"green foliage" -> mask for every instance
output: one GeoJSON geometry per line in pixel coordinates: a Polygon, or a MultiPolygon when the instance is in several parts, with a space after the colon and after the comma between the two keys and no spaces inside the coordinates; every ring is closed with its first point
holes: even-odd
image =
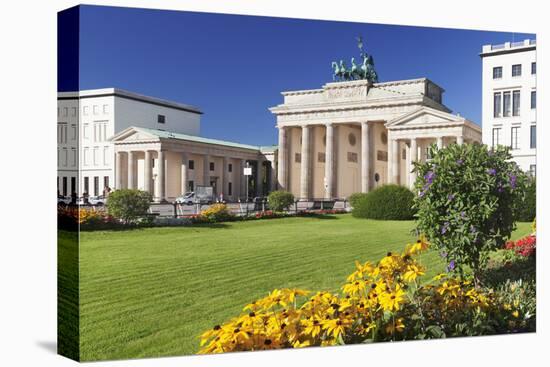
{"type": "Polygon", "coordinates": [[[276,211],[281,211],[286,210],[289,206],[293,204],[295,199],[292,193],[285,191],[280,190],[271,192],[268,196],[268,204],[270,209],[276,211]]]}
{"type": "Polygon", "coordinates": [[[415,163],[415,170],[418,175],[415,184],[416,195],[414,205],[417,210],[417,230],[426,235],[430,242],[444,254],[451,268],[456,268],[462,275],[467,265],[472,269],[477,283],[481,269],[486,262],[488,251],[501,248],[514,229],[525,190],[526,176],[512,160],[508,148],[500,146],[494,150],[488,150],[487,146],[476,144],[453,144],[439,151],[433,144],[430,148],[431,160],[421,163],[415,163]]]}
{"type": "Polygon", "coordinates": [[[350,195],[348,199],[349,203],[352,208],[357,206],[357,205],[360,200],[368,195],[367,193],[354,193],[350,195]]]}
{"type": "Polygon", "coordinates": [[[144,191],[132,189],[120,189],[110,193],[107,204],[108,213],[114,217],[119,219],[126,224],[134,223],[146,216],[152,197],[150,193],[144,191]]]}
{"type": "Polygon", "coordinates": [[[406,187],[392,184],[388,184],[380,187],[368,193],[357,198],[354,206],[353,204],[352,216],[359,218],[364,218],[384,220],[408,220],[413,218],[414,213],[413,204],[414,194],[406,187]]]}
{"type": "Polygon", "coordinates": [[[528,183],[525,190],[525,196],[520,205],[520,211],[518,217],[519,221],[529,222],[534,220],[536,216],[536,181],[533,177],[528,183]]]}

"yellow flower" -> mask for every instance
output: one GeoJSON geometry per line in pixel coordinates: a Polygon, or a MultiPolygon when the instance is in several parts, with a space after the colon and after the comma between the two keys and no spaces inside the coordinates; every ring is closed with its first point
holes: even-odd
{"type": "Polygon", "coordinates": [[[322,321],[317,317],[313,316],[305,320],[302,320],[301,323],[305,326],[304,331],[305,334],[310,335],[313,337],[315,337],[321,333],[322,323],[322,321]]]}
{"type": "Polygon", "coordinates": [[[329,336],[332,334],[332,335],[335,339],[344,334],[346,329],[349,325],[351,321],[344,319],[337,318],[333,319],[329,319],[323,322],[323,326],[329,336]]]}
{"type": "Polygon", "coordinates": [[[518,310],[516,310],[512,312],[512,315],[516,318],[520,317],[519,316],[519,314],[518,310]]]}
{"type": "Polygon", "coordinates": [[[380,295],[379,300],[380,304],[385,311],[395,311],[399,310],[401,302],[403,304],[405,292],[401,289],[401,285],[397,284],[394,291],[390,290],[389,292],[385,292],[380,295]]]}
{"type": "Polygon", "coordinates": [[[396,332],[401,332],[404,330],[405,326],[403,322],[403,318],[399,318],[394,321],[396,322],[390,322],[386,327],[386,333],[389,334],[393,334],[396,332]]]}
{"type": "Polygon", "coordinates": [[[293,343],[293,348],[300,348],[307,347],[311,345],[311,342],[308,340],[302,341],[304,342],[297,341],[293,343]]]}
{"type": "Polygon", "coordinates": [[[355,295],[364,291],[365,291],[366,287],[366,282],[363,280],[359,280],[359,279],[349,283],[345,284],[342,288],[343,288],[343,292],[350,295],[355,295]]]}
{"type": "Polygon", "coordinates": [[[425,274],[425,273],[422,268],[416,265],[412,264],[408,265],[406,270],[403,276],[403,279],[408,282],[412,282],[413,281],[419,276],[421,276],[425,274]]]}

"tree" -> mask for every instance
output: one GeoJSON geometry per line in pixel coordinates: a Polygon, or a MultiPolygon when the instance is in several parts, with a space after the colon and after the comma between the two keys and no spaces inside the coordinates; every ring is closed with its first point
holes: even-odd
{"type": "Polygon", "coordinates": [[[150,193],[144,191],[132,189],[120,189],[110,193],[107,203],[107,207],[109,214],[127,224],[133,223],[145,216],[149,208],[152,197],[150,193]]]}
{"type": "Polygon", "coordinates": [[[525,190],[526,176],[512,160],[508,148],[500,146],[495,149],[488,149],[486,145],[472,144],[453,144],[439,151],[433,144],[429,149],[433,158],[423,163],[416,162],[414,169],[418,175],[415,185],[416,196],[413,203],[417,211],[417,230],[425,235],[433,245],[438,248],[449,263],[448,270],[460,272],[463,277],[467,265],[472,269],[475,282],[479,285],[480,270],[486,263],[488,252],[502,247],[515,228],[515,222],[518,217],[525,190]]]}

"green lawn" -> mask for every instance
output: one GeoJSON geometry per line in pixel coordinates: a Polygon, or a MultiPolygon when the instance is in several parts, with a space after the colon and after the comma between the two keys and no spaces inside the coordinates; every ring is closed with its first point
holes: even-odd
{"type": "MultiPolygon", "coordinates": [[[[278,287],[298,287],[315,290],[337,290],[354,267],[354,261],[377,260],[389,251],[401,251],[406,243],[416,239],[410,234],[414,222],[374,221],[354,218],[349,215],[335,215],[322,218],[292,218],[231,223],[200,227],[153,228],[125,231],[81,232],[80,263],[81,360],[132,358],[175,355],[196,353],[198,349],[198,335],[203,331],[239,313],[245,304],[278,287]]],[[[429,268],[429,276],[442,271],[444,266],[436,252],[424,254],[422,260],[429,268]]],[[[521,223],[514,237],[529,233],[531,224],[521,223]]]]}

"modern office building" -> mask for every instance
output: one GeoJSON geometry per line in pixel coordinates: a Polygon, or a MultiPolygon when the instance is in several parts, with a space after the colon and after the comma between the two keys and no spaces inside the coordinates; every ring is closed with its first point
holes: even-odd
{"type": "Polygon", "coordinates": [[[522,169],[534,175],[536,171],[536,51],[536,40],[525,40],[520,42],[508,42],[496,45],[484,45],[480,54],[482,62],[482,120],[483,142],[489,146],[504,145],[509,146],[514,159],[522,169]]]}

